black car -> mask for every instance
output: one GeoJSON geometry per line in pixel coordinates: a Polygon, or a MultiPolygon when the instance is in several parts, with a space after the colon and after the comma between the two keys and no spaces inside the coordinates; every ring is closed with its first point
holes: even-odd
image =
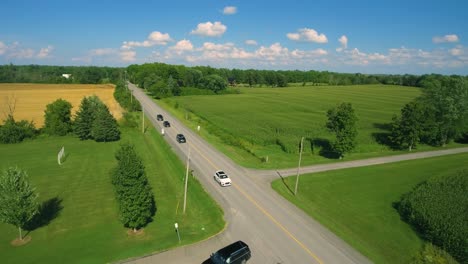
{"type": "Polygon", "coordinates": [[[177,142],[182,143],[186,143],[186,139],[183,134],[177,134],[176,137],[177,142]]]}
{"type": "Polygon", "coordinates": [[[251,253],[250,249],[246,243],[242,241],[237,241],[221,249],[214,253],[210,256],[210,260],[215,264],[228,264],[226,263],[235,264],[246,263],[251,257],[251,253]]]}
{"type": "Polygon", "coordinates": [[[164,127],[170,127],[171,126],[169,121],[164,121],[163,124],[164,127]]]}
{"type": "Polygon", "coordinates": [[[160,114],[157,115],[157,120],[159,121],[163,121],[164,120],[162,115],[160,114]]]}

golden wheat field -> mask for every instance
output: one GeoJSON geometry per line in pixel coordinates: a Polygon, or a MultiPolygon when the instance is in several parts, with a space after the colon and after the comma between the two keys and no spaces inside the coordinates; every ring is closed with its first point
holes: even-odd
{"type": "Polygon", "coordinates": [[[96,95],[107,105],[110,111],[116,119],[121,118],[123,110],[113,97],[114,85],[110,84],[34,84],[9,83],[5,84],[0,84],[0,117],[2,124],[9,112],[9,106],[14,106],[14,117],[16,121],[23,120],[33,121],[37,128],[42,127],[44,123],[44,112],[47,105],[60,98],[66,100],[72,104],[72,116],[78,109],[82,98],[86,96],[96,95]]]}

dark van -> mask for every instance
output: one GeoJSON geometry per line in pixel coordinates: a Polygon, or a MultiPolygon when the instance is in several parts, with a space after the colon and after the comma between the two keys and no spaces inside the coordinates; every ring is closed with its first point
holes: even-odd
{"type": "Polygon", "coordinates": [[[214,253],[210,256],[210,260],[215,264],[238,264],[242,263],[243,264],[247,262],[251,257],[251,252],[247,244],[242,241],[237,241],[221,249],[214,253]]]}

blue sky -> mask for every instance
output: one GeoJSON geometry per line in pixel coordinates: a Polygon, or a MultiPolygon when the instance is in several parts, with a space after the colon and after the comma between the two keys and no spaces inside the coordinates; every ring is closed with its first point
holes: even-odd
{"type": "Polygon", "coordinates": [[[228,1],[212,0],[190,1],[173,0],[169,1],[46,1],[5,0],[1,2],[0,31],[0,64],[92,65],[105,66],[124,66],[149,62],[163,62],[172,64],[197,65],[231,68],[323,70],[343,72],[380,73],[409,73],[414,74],[435,73],[468,75],[468,1],[459,0],[429,1],[410,0],[376,1],[315,1],[308,0],[294,1],[228,1]]]}

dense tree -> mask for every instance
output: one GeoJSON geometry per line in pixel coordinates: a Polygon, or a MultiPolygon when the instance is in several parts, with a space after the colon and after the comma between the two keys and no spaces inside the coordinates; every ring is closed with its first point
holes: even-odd
{"type": "Polygon", "coordinates": [[[219,93],[221,91],[226,89],[227,85],[226,80],[221,77],[221,76],[214,74],[210,75],[209,75],[202,78],[200,86],[202,88],[211,90],[215,92],[215,93],[219,93]]]}
{"type": "Polygon", "coordinates": [[[106,142],[115,141],[120,139],[120,133],[119,128],[117,122],[110,112],[105,104],[99,104],[96,108],[94,115],[94,119],[92,125],[90,133],[93,139],[98,142],[106,142]]]}
{"type": "Polygon", "coordinates": [[[47,105],[44,116],[45,120],[43,130],[46,134],[53,135],[63,136],[72,130],[71,113],[72,105],[67,101],[62,99],[58,99],[52,103],[47,105]]]}
{"type": "Polygon", "coordinates": [[[114,92],[114,97],[121,107],[128,111],[137,111],[141,110],[141,106],[137,99],[135,100],[131,98],[132,95],[129,89],[128,90],[124,81],[118,81],[116,85],[114,92]]]}
{"type": "Polygon", "coordinates": [[[13,115],[8,115],[7,118],[2,126],[0,126],[0,143],[4,143],[9,144],[14,143],[18,143],[22,141],[27,138],[34,138],[37,132],[32,121],[30,122],[23,120],[16,122],[13,117],[13,115]]]}
{"type": "Polygon", "coordinates": [[[92,102],[92,97],[84,97],[81,102],[79,109],[76,114],[74,122],[74,131],[77,136],[82,140],[91,139],[92,137],[91,132],[91,128],[94,120],[95,108],[94,104],[96,104],[92,102]]]}
{"type": "Polygon", "coordinates": [[[23,170],[11,167],[3,171],[0,177],[0,221],[4,223],[11,224],[17,227],[19,231],[19,239],[22,240],[22,230],[25,226],[33,217],[37,212],[38,208],[37,199],[37,195],[34,189],[29,184],[27,177],[27,173],[23,170]]]}
{"type": "Polygon", "coordinates": [[[327,110],[327,116],[328,120],[326,126],[329,130],[335,133],[336,138],[332,145],[335,152],[342,158],[345,153],[349,152],[355,148],[356,144],[357,129],[356,126],[357,118],[353,109],[351,103],[342,103],[334,108],[327,110]]]}
{"type": "Polygon", "coordinates": [[[425,123],[425,111],[423,105],[419,101],[415,100],[405,105],[401,112],[401,117],[395,116],[393,117],[392,128],[392,132],[390,138],[395,145],[399,147],[406,148],[410,151],[419,143],[421,139],[425,132],[424,127],[425,123]]]}
{"type": "Polygon", "coordinates": [[[122,144],[120,148],[116,153],[117,165],[111,172],[112,182],[115,188],[117,200],[119,206],[120,218],[124,226],[132,229],[135,231],[145,226],[150,222],[156,211],[156,207],[153,194],[145,173],[145,168],[141,159],[137,154],[133,146],[129,144],[122,144]]]}
{"type": "Polygon", "coordinates": [[[439,145],[443,146],[460,135],[463,131],[468,121],[468,83],[463,77],[451,77],[435,78],[435,77],[422,81],[425,87],[422,99],[426,106],[430,109],[434,116],[434,123],[433,130],[431,130],[431,143],[435,145],[439,145]]]}
{"type": "Polygon", "coordinates": [[[114,141],[120,139],[120,133],[117,122],[110,113],[106,105],[96,96],[92,96],[88,97],[84,97],[77,112],[74,124],[74,130],[76,134],[81,140],[92,139],[99,141],[114,141]]]}

